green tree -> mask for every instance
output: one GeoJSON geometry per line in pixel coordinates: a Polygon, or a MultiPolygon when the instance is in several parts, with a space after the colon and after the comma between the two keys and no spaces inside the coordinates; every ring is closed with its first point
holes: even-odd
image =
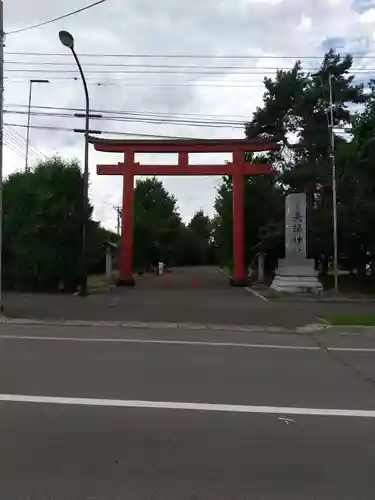
{"type": "MultiPolygon", "coordinates": [[[[301,63],[297,61],[291,71],[278,71],[275,79],[266,78],[264,82],[266,89],[262,107],[258,108],[250,122],[246,124],[246,133],[247,137],[262,136],[275,137],[280,140],[283,146],[280,151],[268,155],[280,172],[280,181],[289,192],[302,191],[306,193],[308,206],[309,248],[310,255],[323,257],[325,270],[332,255],[332,170],[329,125],[330,97],[329,92],[329,74],[332,78],[333,102],[333,125],[342,127],[348,125],[352,119],[350,109],[352,105],[366,102],[363,86],[354,84],[354,77],[350,72],[353,62],[351,55],[342,56],[331,49],[324,57],[319,70],[314,74],[303,71],[301,63]]],[[[337,135],[336,140],[336,152],[346,149],[347,143],[337,135]]],[[[348,240],[348,233],[345,229],[345,219],[341,219],[340,236],[342,240],[348,240]]],[[[341,199],[342,209],[347,201],[350,207],[350,201],[341,199]]],[[[346,163],[342,154],[340,158],[346,163]]],[[[341,210],[342,218],[345,213],[341,210]]]]}
{"type": "MultiPolygon", "coordinates": [[[[4,184],[3,194],[4,208],[4,284],[9,288],[21,290],[57,290],[60,282],[64,282],[69,289],[75,289],[81,273],[81,235],[83,178],[78,163],[74,161],[66,161],[59,157],[54,157],[43,162],[28,172],[11,174],[4,184]]],[[[97,226],[91,220],[88,233],[89,264],[95,258],[96,248],[93,244],[97,226]]],[[[89,215],[91,219],[92,209],[90,205],[89,215]]]]}
{"type": "MultiPolygon", "coordinates": [[[[255,255],[260,251],[269,253],[273,251],[279,252],[283,239],[283,217],[284,191],[278,180],[278,175],[276,171],[272,174],[251,176],[245,177],[245,256],[247,264],[250,264],[255,255]]],[[[213,233],[215,242],[218,248],[220,263],[232,265],[233,253],[233,235],[232,186],[231,178],[227,175],[219,187],[215,203],[216,214],[213,224],[214,228],[213,233]]],[[[267,162],[267,156],[248,157],[251,162],[267,162]]]]}
{"type": "Polygon", "coordinates": [[[135,188],[134,225],[134,262],[136,267],[143,270],[157,263],[160,259],[167,263],[174,263],[176,259],[176,245],[178,244],[183,225],[180,215],[177,209],[177,205],[175,197],[168,193],[161,182],[156,177],[138,181],[135,188]]]}
{"type": "Polygon", "coordinates": [[[196,212],[187,226],[188,244],[189,251],[187,255],[188,263],[196,265],[205,265],[215,263],[215,250],[213,245],[212,232],[212,222],[209,217],[205,214],[203,210],[196,212]]]}
{"type": "Polygon", "coordinates": [[[373,230],[375,223],[375,170],[374,166],[375,156],[375,82],[370,80],[369,85],[370,92],[364,111],[356,116],[353,121],[353,138],[350,142],[342,143],[336,151],[336,157],[338,177],[337,189],[338,195],[339,243],[340,252],[345,253],[349,261],[349,267],[357,269],[360,277],[365,278],[367,264],[371,264],[374,271],[375,253],[375,234],[373,230]]]}

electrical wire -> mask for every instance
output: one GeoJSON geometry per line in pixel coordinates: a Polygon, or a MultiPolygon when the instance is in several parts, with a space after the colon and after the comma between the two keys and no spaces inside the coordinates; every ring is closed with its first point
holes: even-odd
{"type": "MultiPolygon", "coordinates": [[[[279,68],[275,67],[271,68],[263,67],[249,67],[249,70],[237,72],[231,71],[218,71],[219,67],[213,69],[216,71],[210,71],[209,67],[202,69],[207,69],[208,71],[195,71],[197,70],[187,71],[183,70],[183,66],[180,66],[177,71],[165,70],[157,70],[153,71],[151,66],[150,68],[145,70],[90,70],[86,70],[84,74],[101,74],[112,75],[135,74],[182,75],[257,75],[261,76],[264,74],[272,74],[278,70],[283,70],[287,71],[291,68],[279,68]]],[[[56,74],[66,74],[77,73],[79,69],[69,69],[65,70],[59,69],[34,69],[30,68],[22,69],[11,68],[5,70],[5,73],[32,73],[39,74],[43,73],[56,74]]],[[[367,69],[366,72],[374,72],[375,69],[367,69]]],[[[308,69],[312,71],[316,71],[313,67],[308,69]]],[[[359,70],[353,70],[353,72],[359,72],[359,70]]],[[[239,66],[237,69],[241,69],[239,66]]]]}
{"type": "MultiPolygon", "coordinates": [[[[103,57],[116,58],[120,58],[161,59],[197,59],[240,60],[263,59],[274,59],[299,60],[309,59],[314,60],[321,60],[324,58],[324,54],[320,55],[308,55],[296,56],[289,55],[285,56],[281,55],[265,55],[261,54],[257,55],[251,55],[243,54],[237,55],[193,54],[145,54],[125,53],[121,54],[117,53],[82,53],[79,57],[96,57],[101,60],[103,57]]],[[[21,55],[35,57],[70,57],[70,54],[63,52],[58,53],[44,52],[35,52],[17,51],[7,52],[6,50],[5,55],[21,55]]],[[[357,57],[363,59],[375,59],[375,56],[363,56],[359,54],[350,54],[354,57],[357,57]]]]}
{"type": "MultiPolygon", "coordinates": [[[[234,118],[248,118],[248,115],[228,115],[214,114],[192,113],[171,113],[163,111],[149,111],[119,110],[115,111],[111,110],[91,109],[92,112],[97,113],[120,115],[128,115],[165,116],[169,117],[173,116],[178,117],[197,117],[206,119],[219,118],[225,119],[234,118]]],[[[32,105],[30,109],[36,109],[59,110],[79,112],[83,113],[85,110],[82,108],[74,108],[64,107],[48,106],[32,105]]],[[[8,103],[7,106],[11,108],[28,108],[28,104],[18,104],[8,103]]]]}
{"type": "Polygon", "coordinates": [[[20,157],[24,157],[24,153],[17,144],[14,143],[8,135],[6,129],[4,129],[4,143],[14,152],[20,157]]]}
{"type": "Polygon", "coordinates": [[[108,0],[97,0],[97,1],[91,4],[63,15],[52,19],[29,26],[19,29],[7,32],[5,35],[9,35],[16,34],[47,25],[66,18],[71,16],[82,12],[92,8],[107,1],[108,0]]]}
{"type": "MultiPolygon", "coordinates": [[[[234,66],[208,65],[186,64],[132,64],[124,63],[120,64],[116,63],[105,63],[102,62],[98,63],[84,63],[85,67],[99,67],[138,68],[172,69],[216,69],[228,70],[232,69],[245,70],[249,70],[260,69],[258,70],[268,69],[272,70],[279,69],[291,69],[289,68],[283,68],[263,66],[234,66]]],[[[51,61],[45,61],[41,62],[35,61],[30,62],[26,61],[9,61],[5,60],[4,64],[35,66],[42,66],[75,67],[74,63],[66,63],[51,61]]],[[[12,71],[21,71],[23,70],[14,68],[12,71]]],[[[62,72],[66,70],[58,70],[62,72]]]]}
{"type": "MultiPolygon", "coordinates": [[[[111,81],[95,81],[87,79],[88,86],[94,86],[98,88],[103,87],[114,87],[137,88],[181,88],[188,87],[224,89],[242,88],[246,89],[253,88],[264,88],[264,85],[255,85],[241,84],[237,85],[233,84],[229,84],[199,83],[178,83],[164,84],[162,83],[158,84],[139,82],[130,83],[120,79],[115,79],[111,81]]],[[[58,79],[48,78],[51,84],[57,84],[69,81],[75,81],[78,79],[70,78],[60,78],[58,79]]],[[[18,80],[6,78],[6,82],[13,83],[22,83],[29,82],[29,79],[18,80]]]]}
{"type": "Polygon", "coordinates": [[[22,154],[8,141],[6,137],[4,137],[4,145],[10,149],[18,156],[22,158],[23,156],[23,154],[22,154]]]}
{"type": "MultiPolygon", "coordinates": [[[[24,158],[25,156],[25,149],[9,131],[9,130],[4,129],[4,135],[8,143],[8,145],[12,145],[13,147],[13,151],[17,153],[20,157],[24,158]]],[[[33,152],[34,151],[29,150],[29,155],[32,160],[36,161],[40,161],[42,159],[38,155],[33,152]]]]}
{"type": "MultiPolygon", "coordinates": [[[[26,147],[26,140],[18,131],[13,128],[11,128],[11,133],[22,143],[23,147],[27,148],[26,147]]],[[[31,145],[29,139],[29,152],[37,154],[40,158],[47,158],[47,155],[46,155],[41,151],[34,146],[31,145]]]]}
{"type": "MultiPolygon", "coordinates": [[[[21,151],[23,156],[25,155],[26,147],[26,140],[15,131],[8,128],[3,130],[9,141],[11,141],[17,149],[21,151]]],[[[39,161],[47,157],[42,153],[37,151],[31,146],[29,146],[29,155],[34,159],[39,161]]]]}
{"type": "MultiPolygon", "coordinates": [[[[243,129],[245,123],[241,122],[213,122],[193,120],[173,119],[169,119],[165,117],[136,117],[132,116],[128,117],[124,116],[120,117],[103,116],[102,118],[107,121],[130,122],[136,122],[141,123],[170,125],[171,124],[179,126],[188,126],[212,128],[239,128],[243,129]]],[[[59,113],[51,112],[34,112],[29,113],[34,116],[53,117],[72,119],[76,118],[73,114],[58,112],[59,113]]],[[[5,109],[4,112],[10,114],[28,115],[28,111],[10,110],[5,109]]]]}
{"type": "MultiPolygon", "coordinates": [[[[123,136],[136,137],[141,137],[139,138],[145,137],[167,139],[201,139],[203,138],[193,137],[171,136],[156,134],[127,133],[125,132],[111,131],[101,131],[102,134],[107,134],[123,136]]],[[[30,125],[30,128],[34,129],[45,130],[49,130],[67,132],[75,132],[75,130],[71,128],[66,127],[46,126],[30,125]]],[[[4,123],[4,126],[16,127],[23,128],[27,128],[27,125],[22,124],[8,123],[4,123]]]]}

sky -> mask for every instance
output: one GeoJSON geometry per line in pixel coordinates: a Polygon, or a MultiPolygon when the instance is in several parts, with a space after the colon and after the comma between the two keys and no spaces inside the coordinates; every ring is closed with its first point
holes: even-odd
{"type": "MultiPolygon", "coordinates": [[[[91,0],[65,0],[61,2],[46,0],[4,0],[4,28],[6,33],[5,60],[5,128],[4,175],[25,168],[25,144],[29,79],[48,79],[49,83],[33,83],[30,140],[30,165],[52,154],[78,159],[83,164],[84,136],[71,130],[84,127],[83,119],[73,117],[75,108],[84,108],[84,95],[78,72],[70,51],[61,45],[58,35],[59,30],[68,30],[74,35],[75,45],[88,81],[91,109],[102,111],[103,119],[92,120],[90,128],[118,134],[103,134],[103,137],[132,138],[130,134],[175,137],[218,138],[244,138],[243,123],[250,120],[255,109],[262,104],[264,76],[273,76],[277,68],[290,68],[296,59],[301,59],[306,69],[317,67],[325,51],[332,47],[343,53],[350,52],[358,55],[354,67],[375,69],[375,0],[189,0],[108,0],[93,8],[39,28],[16,32],[26,27],[55,18],[88,5],[91,0]]],[[[121,203],[121,178],[96,176],[96,163],[117,163],[121,156],[96,152],[90,148],[90,196],[95,209],[94,216],[110,229],[116,228],[116,212],[113,207],[121,203]]],[[[220,177],[168,177],[162,179],[166,188],[177,197],[179,211],[187,222],[197,210],[203,209],[209,215],[213,215],[216,190],[220,177]]],[[[228,156],[198,155],[189,160],[195,163],[224,163],[228,156]]],[[[146,163],[174,163],[175,158],[153,155],[136,159],[146,163]]]]}

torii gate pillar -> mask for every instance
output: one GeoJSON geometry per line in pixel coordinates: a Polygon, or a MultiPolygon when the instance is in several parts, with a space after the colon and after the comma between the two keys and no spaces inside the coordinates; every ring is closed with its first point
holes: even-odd
{"type": "MultiPolygon", "coordinates": [[[[120,246],[119,267],[119,277],[117,283],[118,286],[134,286],[134,281],[132,265],[133,263],[133,252],[134,230],[134,178],[133,169],[124,169],[123,182],[122,216],[122,226],[120,246]]],[[[134,156],[128,159],[134,164],[134,156]]]]}

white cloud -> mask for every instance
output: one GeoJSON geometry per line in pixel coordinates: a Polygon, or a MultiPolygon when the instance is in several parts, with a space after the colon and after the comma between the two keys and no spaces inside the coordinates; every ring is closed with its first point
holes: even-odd
{"type": "MultiPolygon", "coordinates": [[[[375,22],[370,13],[363,14],[370,5],[370,0],[257,0],[192,0],[188,2],[173,0],[110,0],[96,8],[47,26],[7,37],[6,44],[6,64],[6,104],[27,104],[29,77],[50,78],[50,85],[34,86],[33,105],[57,107],[82,107],[84,103],[81,82],[72,80],[77,75],[71,56],[32,57],[11,52],[39,52],[66,53],[57,36],[59,29],[66,29],[75,34],[77,53],[158,54],[213,55],[213,59],[142,59],[137,57],[130,59],[101,57],[81,59],[90,84],[91,105],[92,109],[213,115],[249,118],[262,99],[262,81],[265,75],[270,76],[276,67],[292,67],[294,57],[322,55],[322,42],[332,38],[344,40],[369,40],[375,32],[375,22]],[[103,66],[109,64],[132,64],[241,66],[248,68],[233,74],[233,69],[223,69],[221,75],[113,74],[105,73],[114,69],[103,66]],[[247,55],[249,59],[215,59],[215,56],[247,55]],[[34,73],[9,71],[9,69],[38,69],[34,73]],[[47,66],[46,62],[64,62],[67,66],[47,66]],[[73,71],[73,73],[53,73],[56,69],[73,71]],[[44,63],[38,66],[25,64],[38,61],[44,63]],[[104,64],[100,69],[89,64],[104,64]]],[[[87,4],[84,0],[66,0],[62,3],[43,0],[5,0],[5,30],[10,31],[54,17],[87,4]]],[[[244,137],[241,128],[208,128],[166,124],[104,121],[92,123],[97,128],[122,132],[197,137],[244,137]]],[[[167,188],[176,193],[183,216],[188,217],[201,207],[211,214],[217,178],[174,178],[163,178],[167,188]]],[[[111,206],[121,201],[121,179],[95,176],[96,161],[118,162],[111,156],[91,152],[90,168],[92,185],[91,189],[95,196],[95,214],[108,226],[115,228],[116,214],[111,206]]],[[[31,145],[46,154],[57,152],[83,159],[83,137],[74,133],[31,129],[31,145]]],[[[82,126],[80,120],[61,117],[32,116],[32,125],[65,127],[82,126]]],[[[6,147],[5,158],[5,173],[22,167],[24,160],[6,147]]],[[[6,123],[26,124],[26,115],[6,115],[6,123]]],[[[25,129],[17,129],[24,137],[25,129]]]]}

